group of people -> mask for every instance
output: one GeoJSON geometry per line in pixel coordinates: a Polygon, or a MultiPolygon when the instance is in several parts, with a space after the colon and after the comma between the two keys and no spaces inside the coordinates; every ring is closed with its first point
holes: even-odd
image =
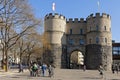
{"type": "Polygon", "coordinates": [[[54,73],[53,69],[54,70],[53,66],[49,65],[47,66],[46,64],[40,65],[35,62],[31,64],[29,69],[30,71],[30,76],[36,77],[37,76],[46,76],[47,70],[49,74],[49,75],[47,76],[52,77],[54,73]]]}
{"type": "MultiPolygon", "coordinates": [[[[113,75],[115,73],[119,74],[118,73],[120,70],[120,65],[118,64],[113,64],[112,67],[112,71],[113,75]]],[[[99,72],[103,79],[104,72],[104,69],[102,65],[100,65],[98,69],[99,72]]]]}
{"type": "Polygon", "coordinates": [[[114,74],[116,71],[117,75],[120,69],[120,65],[118,64],[113,64],[112,67],[112,73],[114,74]]]}
{"type": "MultiPolygon", "coordinates": [[[[54,75],[54,67],[52,65],[48,65],[44,64],[40,65],[35,62],[34,62],[32,63],[31,63],[29,67],[30,75],[31,76],[35,77],[38,76],[47,76],[46,74],[48,71],[48,76],[51,77],[54,75]]],[[[119,64],[115,64],[113,65],[112,66],[112,71],[113,75],[114,73],[118,73],[120,69],[120,65],[119,64]]],[[[102,65],[100,65],[98,69],[99,72],[102,77],[103,77],[104,73],[103,75],[104,69],[102,65]]],[[[23,72],[23,66],[20,62],[19,67],[19,72],[23,72]]],[[[86,71],[86,65],[83,66],[83,71],[86,71]]]]}

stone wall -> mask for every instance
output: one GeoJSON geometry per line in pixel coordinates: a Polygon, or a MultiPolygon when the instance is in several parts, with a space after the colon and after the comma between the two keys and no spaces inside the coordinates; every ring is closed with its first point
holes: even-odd
{"type": "Polygon", "coordinates": [[[65,68],[65,67],[70,65],[69,62],[72,51],[76,50],[80,50],[85,56],[85,62],[88,69],[97,69],[101,63],[102,64],[106,70],[110,70],[111,69],[112,57],[112,43],[111,26],[111,19],[110,15],[104,13],[100,14],[101,13],[97,13],[94,15],[92,14],[85,19],[83,18],[79,18],[81,19],[75,18],[74,20],[71,18],[70,17],[67,21],[65,17],[65,16],[62,15],[57,13],[54,14],[50,13],[45,16],[44,22],[45,28],[46,42],[51,46],[50,53],[48,51],[47,54],[48,56],[45,57],[48,61],[53,63],[53,65],[60,68],[61,67],[65,68]],[[80,40],[82,40],[85,42],[82,44],[80,44],[80,40]],[[98,43],[96,42],[96,38],[100,39],[99,40],[98,43]],[[70,45],[70,41],[74,43],[70,45]],[[72,29],[72,33],[70,33],[71,31],[72,29]],[[91,38],[91,42],[90,44],[90,40],[91,38]],[[97,28],[98,26],[98,30],[97,28]],[[64,47],[65,45],[65,49],[64,47]]]}
{"type": "Polygon", "coordinates": [[[90,44],[92,45],[87,45],[86,47],[85,62],[86,65],[88,69],[98,69],[99,65],[102,64],[105,70],[111,70],[112,60],[112,47],[110,46],[104,46],[93,44],[94,45],[90,44]]]}

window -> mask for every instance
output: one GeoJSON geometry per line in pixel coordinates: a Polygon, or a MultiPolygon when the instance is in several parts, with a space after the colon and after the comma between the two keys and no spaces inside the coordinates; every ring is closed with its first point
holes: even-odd
{"type": "Polygon", "coordinates": [[[80,29],[80,34],[83,34],[83,29],[80,29]]]}
{"type": "Polygon", "coordinates": [[[91,30],[91,25],[90,27],[90,32],[91,30]]]}
{"type": "Polygon", "coordinates": [[[113,54],[118,54],[118,52],[117,51],[113,51],[113,54]]]}
{"type": "Polygon", "coordinates": [[[89,39],[89,43],[91,44],[92,40],[93,39],[89,39]]]}
{"type": "Polygon", "coordinates": [[[120,51],[120,47],[118,47],[119,52],[120,51]]]}
{"type": "Polygon", "coordinates": [[[73,45],[74,43],[73,39],[70,39],[69,42],[70,45],[73,45]]]}
{"type": "Polygon", "coordinates": [[[120,47],[114,47],[112,48],[113,50],[112,49],[113,53],[114,54],[120,55],[120,47]]]}
{"type": "Polygon", "coordinates": [[[117,47],[113,47],[114,52],[115,51],[119,50],[119,48],[117,47]]]}
{"type": "Polygon", "coordinates": [[[80,45],[83,45],[84,44],[84,40],[82,39],[80,39],[80,45]]]}
{"type": "Polygon", "coordinates": [[[107,43],[107,38],[105,38],[105,43],[107,43]]]}
{"type": "Polygon", "coordinates": [[[72,34],[72,29],[70,29],[70,34],[72,34]]]}
{"type": "Polygon", "coordinates": [[[104,26],[104,30],[106,31],[106,26],[104,26]]]}
{"type": "Polygon", "coordinates": [[[96,31],[98,31],[99,30],[99,26],[97,25],[96,27],[96,31]]]}
{"type": "Polygon", "coordinates": [[[97,36],[96,38],[96,42],[98,45],[99,42],[99,38],[97,36]]]}

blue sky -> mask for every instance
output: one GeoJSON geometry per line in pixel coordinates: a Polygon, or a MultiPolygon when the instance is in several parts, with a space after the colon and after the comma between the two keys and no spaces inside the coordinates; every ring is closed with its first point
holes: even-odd
{"type": "Polygon", "coordinates": [[[116,41],[116,42],[120,42],[120,25],[119,27],[120,19],[120,0],[33,0],[29,0],[29,2],[33,9],[34,13],[36,17],[44,19],[44,16],[47,14],[52,12],[53,14],[52,7],[52,3],[55,2],[56,6],[56,12],[63,15],[67,18],[87,18],[91,13],[95,13],[94,14],[98,12],[103,13],[106,13],[110,15],[111,17],[111,21],[112,27],[111,25],[112,33],[112,39],[116,41]],[[98,11],[98,7],[97,2],[99,1],[100,5],[100,10],[98,11]]]}

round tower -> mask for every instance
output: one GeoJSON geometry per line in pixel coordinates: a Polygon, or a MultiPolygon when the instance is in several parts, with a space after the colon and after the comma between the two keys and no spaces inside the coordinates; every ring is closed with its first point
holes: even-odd
{"type": "Polygon", "coordinates": [[[86,42],[87,40],[86,44],[87,42],[86,47],[86,54],[85,58],[86,60],[86,64],[87,68],[92,69],[96,69],[98,68],[100,64],[102,64],[105,70],[111,70],[112,60],[112,42],[111,27],[111,18],[108,14],[102,13],[102,15],[99,14],[101,13],[96,13],[95,17],[92,13],[89,17],[88,15],[87,22],[87,27],[86,42]]]}
{"type": "Polygon", "coordinates": [[[47,55],[46,54],[47,62],[50,64],[52,64],[56,67],[61,67],[62,61],[61,63],[62,59],[61,61],[62,51],[62,46],[65,45],[66,45],[66,38],[64,33],[65,33],[66,22],[66,18],[62,15],[60,15],[56,13],[55,14],[49,13],[51,14],[48,14],[45,16],[44,23],[45,40],[47,44],[48,46],[49,44],[49,51],[47,55]]]}

